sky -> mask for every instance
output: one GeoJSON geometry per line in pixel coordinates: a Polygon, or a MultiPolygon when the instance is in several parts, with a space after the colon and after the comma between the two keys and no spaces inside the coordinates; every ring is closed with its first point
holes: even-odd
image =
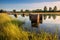
{"type": "Polygon", "coordinates": [[[9,10],[13,10],[14,9],[18,10],[25,9],[23,10],[27,9],[31,10],[38,9],[42,9],[43,11],[44,6],[47,6],[47,8],[52,7],[53,8],[55,6],[59,7],[58,8],[59,11],[60,9],[60,0],[0,0],[0,9],[9,10]]]}

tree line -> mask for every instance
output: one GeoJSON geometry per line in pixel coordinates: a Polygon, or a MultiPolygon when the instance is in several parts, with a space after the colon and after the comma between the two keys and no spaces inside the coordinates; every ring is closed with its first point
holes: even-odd
{"type": "MultiPolygon", "coordinates": [[[[27,10],[23,11],[23,9],[19,10],[21,11],[16,11],[15,9],[10,12],[21,12],[19,13],[25,12],[29,13],[30,12],[60,12],[60,10],[57,10],[57,6],[54,6],[53,10],[50,6],[48,10],[47,9],[47,5],[46,7],[45,5],[43,10],[41,9],[31,10],[33,11],[27,10]]],[[[2,8],[0,11],[0,13],[5,12],[6,12],[8,11],[4,11],[2,8]]]]}

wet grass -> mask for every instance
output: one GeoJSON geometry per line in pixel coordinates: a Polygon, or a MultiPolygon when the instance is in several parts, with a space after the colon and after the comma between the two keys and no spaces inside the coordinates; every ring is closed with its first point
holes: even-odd
{"type": "Polygon", "coordinates": [[[22,22],[19,20],[12,20],[11,23],[17,25],[19,26],[17,27],[22,26],[23,23],[24,25],[24,22],[22,22]]]}

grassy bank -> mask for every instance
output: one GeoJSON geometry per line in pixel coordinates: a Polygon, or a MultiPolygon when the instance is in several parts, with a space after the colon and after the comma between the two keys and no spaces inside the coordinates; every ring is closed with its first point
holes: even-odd
{"type": "Polygon", "coordinates": [[[55,32],[55,34],[47,33],[43,31],[42,31],[39,33],[31,32],[23,31],[22,26],[23,23],[21,21],[14,19],[13,19],[6,14],[0,14],[0,40],[58,40],[58,36],[55,32]]]}

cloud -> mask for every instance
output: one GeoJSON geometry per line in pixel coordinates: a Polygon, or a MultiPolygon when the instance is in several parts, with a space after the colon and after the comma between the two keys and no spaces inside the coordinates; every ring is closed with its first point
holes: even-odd
{"type": "Polygon", "coordinates": [[[36,3],[24,4],[0,4],[1,5],[0,8],[1,9],[11,10],[16,9],[16,10],[25,9],[31,9],[29,10],[36,9],[43,9],[45,5],[46,7],[47,5],[47,8],[51,7],[54,8],[52,7],[57,6],[59,11],[60,7],[60,1],[55,1],[57,2],[46,2],[36,3]]]}

